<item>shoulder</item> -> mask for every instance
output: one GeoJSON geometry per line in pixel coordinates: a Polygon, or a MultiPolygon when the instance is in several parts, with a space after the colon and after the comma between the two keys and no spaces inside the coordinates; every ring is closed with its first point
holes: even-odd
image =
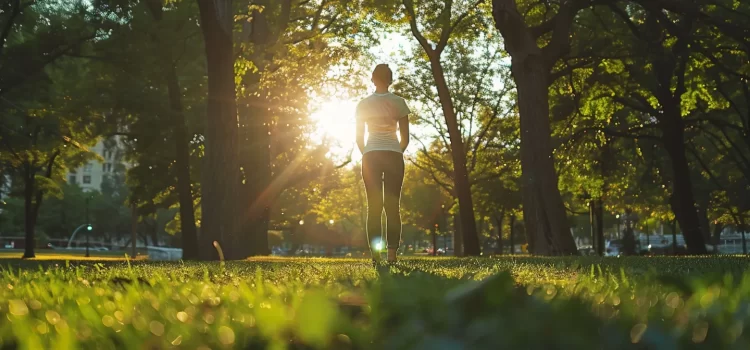
{"type": "Polygon", "coordinates": [[[361,108],[360,107],[365,105],[371,101],[373,96],[374,95],[368,95],[360,100],[357,104],[357,108],[361,108]]]}
{"type": "Polygon", "coordinates": [[[391,98],[398,104],[404,107],[408,104],[407,103],[406,99],[401,96],[393,93],[391,98]]]}
{"type": "Polygon", "coordinates": [[[394,93],[390,93],[390,95],[389,95],[392,99],[404,102],[406,102],[405,98],[399,95],[394,93]]]}

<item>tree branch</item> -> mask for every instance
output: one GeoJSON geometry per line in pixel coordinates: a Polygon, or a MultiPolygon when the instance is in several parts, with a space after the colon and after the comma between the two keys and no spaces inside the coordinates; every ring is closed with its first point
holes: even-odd
{"type": "Polygon", "coordinates": [[[415,13],[413,0],[401,0],[406,10],[411,32],[423,48],[427,54],[427,55],[431,57],[435,55],[435,51],[431,46],[427,40],[418,29],[417,24],[416,13],[415,13]]]}

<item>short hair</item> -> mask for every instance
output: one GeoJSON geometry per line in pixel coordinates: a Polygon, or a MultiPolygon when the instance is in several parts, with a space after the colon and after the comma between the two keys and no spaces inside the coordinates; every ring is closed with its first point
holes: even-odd
{"type": "Polygon", "coordinates": [[[393,81],[393,75],[392,71],[387,64],[378,64],[373,71],[372,76],[373,80],[377,80],[383,83],[389,84],[390,85],[393,81]]]}

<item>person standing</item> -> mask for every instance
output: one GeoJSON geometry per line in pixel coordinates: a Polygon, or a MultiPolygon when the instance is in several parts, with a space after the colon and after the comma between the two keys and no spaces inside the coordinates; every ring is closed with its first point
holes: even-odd
{"type": "Polygon", "coordinates": [[[404,175],[404,161],[403,154],[409,143],[409,109],[404,99],[390,92],[389,88],[393,82],[393,73],[387,64],[378,64],[373,71],[371,80],[375,87],[375,92],[360,101],[356,109],[356,139],[359,150],[363,154],[362,163],[362,176],[365,187],[368,207],[366,229],[373,260],[380,261],[380,253],[372,250],[373,239],[382,235],[382,214],[385,210],[386,224],[387,262],[396,262],[401,236],[400,198],[404,175]],[[367,139],[365,143],[365,131],[367,131],[367,139]]]}

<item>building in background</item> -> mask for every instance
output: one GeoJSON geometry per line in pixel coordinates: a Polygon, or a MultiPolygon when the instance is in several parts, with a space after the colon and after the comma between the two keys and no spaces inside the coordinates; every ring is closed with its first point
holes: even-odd
{"type": "Polygon", "coordinates": [[[67,184],[76,184],[81,187],[84,191],[100,190],[104,178],[117,172],[129,168],[129,164],[124,161],[124,145],[118,135],[104,140],[97,143],[91,150],[102,158],[93,159],[77,169],[71,169],[66,177],[67,184]]]}

